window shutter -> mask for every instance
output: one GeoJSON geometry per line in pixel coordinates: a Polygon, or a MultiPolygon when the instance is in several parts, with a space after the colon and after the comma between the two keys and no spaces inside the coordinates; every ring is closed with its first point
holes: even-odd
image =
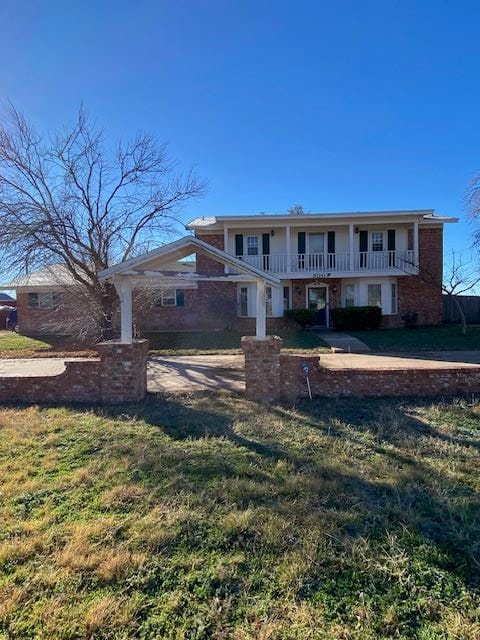
{"type": "Polygon", "coordinates": [[[387,235],[387,250],[390,251],[395,251],[396,249],[396,234],[395,229],[391,229],[393,230],[388,230],[387,235]]]}
{"type": "Polygon", "coordinates": [[[298,254],[305,254],[306,250],[306,233],[304,232],[298,232],[298,254]]]}
{"type": "Polygon", "coordinates": [[[238,256],[242,256],[244,253],[244,249],[243,234],[236,234],[235,237],[235,255],[238,256]]]}
{"type": "Polygon", "coordinates": [[[368,232],[365,230],[361,230],[359,233],[359,248],[360,252],[367,252],[368,250],[368,232]]]}
{"type": "Polygon", "coordinates": [[[269,255],[270,253],[270,235],[269,233],[266,233],[262,234],[262,251],[263,255],[269,255]]]}
{"type": "Polygon", "coordinates": [[[181,307],[184,306],[184,290],[182,289],[176,289],[176,305],[177,307],[181,307]]]}
{"type": "Polygon", "coordinates": [[[329,231],[327,235],[327,251],[330,255],[331,254],[335,253],[335,232],[333,231],[329,231]]]}

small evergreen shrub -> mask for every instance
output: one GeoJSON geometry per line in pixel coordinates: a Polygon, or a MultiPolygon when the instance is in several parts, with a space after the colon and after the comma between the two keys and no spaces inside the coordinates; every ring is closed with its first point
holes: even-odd
{"type": "Polygon", "coordinates": [[[304,328],[313,324],[314,324],[315,314],[314,310],[306,309],[290,309],[285,311],[285,317],[295,321],[299,324],[304,328]]]}
{"type": "Polygon", "coordinates": [[[358,307],[336,308],[332,310],[332,319],[335,330],[340,331],[369,330],[378,329],[381,323],[382,316],[382,312],[380,308],[376,306],[356,306],[358,307]]]}

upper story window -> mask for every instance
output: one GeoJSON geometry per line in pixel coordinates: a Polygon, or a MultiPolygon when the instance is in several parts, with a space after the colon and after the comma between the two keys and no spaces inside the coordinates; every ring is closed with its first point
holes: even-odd
{"type": "Polygon", "coordinates": [[[259,251],[259,240],[258,236],[247,236],[246,241],[247,239],[247,255],[258,255],[259,251]]]}
{"type": "Polygon", "coordinates": [[[380,232],[376,231],[371,233],[371,250],[374,251],[383,251],[384,249],[384,233],[380,231],[380,232]]]}
{"type": "Polygon", "coordinates": [[[325,249],[325,233],[309,233],[309,254],[315,254],[324,253],[325,249]]]}
{"type": "Polygon", "coordinates": [[[58,292],[46,291],[48,292],[30,292],[28,295],[28,306],[33,309],[40,309],[44,310],[51,309],[56,309],[60,304],[62,300],[62,293],[58,292]]]}

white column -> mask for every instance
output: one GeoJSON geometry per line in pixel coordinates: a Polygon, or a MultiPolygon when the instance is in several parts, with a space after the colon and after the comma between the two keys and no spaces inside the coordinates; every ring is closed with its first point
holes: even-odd
{"type": "Polygon", "coordinates": [[[353,223],[349,223],[349,267],[350,271],[354,271],[354,227],[353,223]]]}
{"type": "Polygon", "coordinates": [[[132,307],[132,288],[131,281],[127,279],[122,279],[114,283],[120,298],[120,309],[121,331],[121,335],[120,339],[122,343],[132,343],[132,326],[133,322],[132,307]]]}
{"type": "Polygon", "coordinates": [[[414,263],[416,268],[420,267],[419,266],[419,223],[414,221],[413,235],[414,263]]]}
{"type": "MultiPolygon", "coordinates": [[[[226,225],[224,228],[224,251],[227,253],[229,253],[228,246],[228,228],[226,225]]],[[[229,267],[226,265],[224,265],[224,273],[229,273],[229,267]]]]}
{"type": "Polygon", "coordinates": [[[291,230],[290,225],[286,225],[285,229],[286,237],[286,259],[287,263],[286,268],[286,272],[289,273],[292,271],[291,254],[291,230]]]}
{"type": "Polygon", "coordinates": [[[265,280],[257,280],[256,285],[257,294],[256,305],[256,336],[257,340],[264,340],[266,337],[266,285],[265,280]]]}

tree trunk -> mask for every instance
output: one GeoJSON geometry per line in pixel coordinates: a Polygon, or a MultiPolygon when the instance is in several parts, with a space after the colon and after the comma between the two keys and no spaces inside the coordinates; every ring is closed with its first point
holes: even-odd
{"type": "Polygon", "coordinates": [[[114,286],[108,282],[102,283],[102,288],[100,300],[100,313],[101,315],[99,319],[100,324],[101,340],[111,340],[114,336],[113,319],[117,296],[114,286]]]}

